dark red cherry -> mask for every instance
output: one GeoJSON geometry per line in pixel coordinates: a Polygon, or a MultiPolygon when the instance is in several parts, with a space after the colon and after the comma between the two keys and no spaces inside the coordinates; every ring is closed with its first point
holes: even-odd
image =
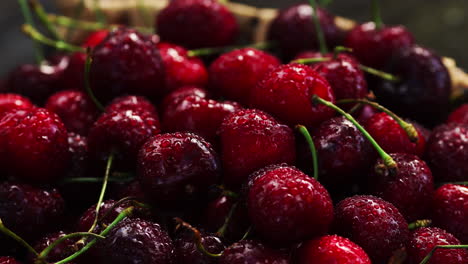
{"type": "Polygon", "coordinates": [[[191,95],[179,100],[175,100],[173,104],[168,105],[163,114],[162,119],[163,127],[164,131],[171,132],[183,131],[196,133],[214,144],[217,143],[217,133],[225,117],[241,108],[237,103],[227,101],[223,102],[202,98],[195,95],[191,95]]]}
{"type": "Polygon", "coordinates": [[[408,224],[397,208],[388,202],[376,197],[363,195],[364,196],[355,196],[347,198],[337,204],[335,210],[334,229],[340,235],[350,239],[363,248],[370,257],[372,262],[379,263],[387,261],[392,255],[393,251],[402,248],[409,238],[408,224]]]}
{"type": "Polygon", "coordinates": [[[267,73],[280,65],[279,59],[265,52],[251,48],[245,48],[226,53],[217,58],[210,66],[209,71],[210,75],[210,87],[216,94],[220,94],[228,99],[235,100],[244,104],[247,104],[249,95],[256,85],[263,77],[267,73]]]}
{"type": "Polygon", "coordinates": [[[451,92],[451,83],[449,74],[440,57],[429,50],[419,46],[416,45],[400,50],[394,57],[385,70],[397,76],[401,79],[399,82],[393,82],[381,79],[378,80],[374,87],[375,94],[381,103],[396,112],[404,116],[420,122],[424,124],[434,125],[445,119],[448,111],[449,99],[451,92]]]}
{"type": "Polygon", "coordinates": [[[440,125],[434,129],[427,144],[426,153],[426,159],[434,174],[436,181],[442,182],[457,181],[468,181],[468,124],[449,124],[447,125],[440,125]]]}
{"type": "Polygon", "coordinates": [[[87,57],[86,53],[80,52],[75,52],[68,56],[69,61],[67,67],[65,68],[62,81],[67,89],[85,90],[85,67],[86,57],[87,57]]]}
{"type": "Polygon", "coordinates": [[[161,55],[165,69],[166,79],[166,93],[181,87],[190,85],[204,88],[208,81],[208,73],[202,61],[196,57],[189,57],[185,48],[169,43],[159,43],[157,46],[161,55]]]}
{"type": "Polygon", "coordinates": [[[356,27],[348,33],[345,43],[345,46],[350,48],[353,50],[353,54],[357,57],[360,62],[367,66],[378,68],[384,67],[386,63],[389,62],[399,49],[410,47],[414,42],[413,36],[404,26],[398,26],[384,27],[378,30],[373,22],[367,22],[356,27]]]}
{"type": "Polygon", "coordinates": [[[42,183],[51,182],[63,177],[63,173],[68,165],[70,155],[68,151],[67,131],[64,125],[56,114],[42,108],[34,108],[25,110],[15,110],[22,111],[21,118],[16,119],[11,117],[17,114],[11,111],[5,115],[0,122],[5,126],[1,134],[3,138],[4,165],[11,175],[19,179],[31,182],[42,183]]]}
{"type": "Polygon", "coordinates": [[[356,244],[346,238],[335,235],[326,235],[306,242],[301,245],[299,251],[299,264],[307,264],[311,263],[318,264],[328,264],[332,263],[341,264],[372,264],[368,256],[364,250],[356,244]]]}
{"type": "Polygon", "coordinates": [[[295,145],[293,132],[289,127],[280,123],[271,116],[262,111],[253,109],[248,109],[237,111],[225,118],[220,128],[221,154],[223,164],[224,176],[224,181],[230,188],[239,189],[251,173],[268,165],[280,163],[284,162],[293,165],[295,162],[295,145]]]}
{"type": "Polygon", "coordinates": [[[144,97],[140,96],[132,96],[124,96],[118,97],[111,101],[109,105],[105,108],[105,112],[109,113],[115,111],[124,111],[128,110],[137,111],[142,111],[150,113],[157,114],[156,107],[148,100],[144,97]]]}
{"type": "Polygon", "coordinates": [[[109,30],[105,29],[101,29],[103,30],[98,30],[91,33],[88,36],[84,41],[82,45],[84,47],[89,47],[93,48],[95,47],[103,41],[109,34],[109,30]]]}
{"type": "MultiPolygon", "coordinates": [[[[315,15],[313,10],[309,4],[303,3],[294,5],[282,10],[274,20],[268,30],[268,39],[277,42],[281,51],[286,57],[290,58],[302,51],[319,48],[315,27],[312,21],[312,15],[315,15]]],[[[335,24],[335,16],[323,9],[319,8],[317,13],[327,44],[331,47],[338,45],[342,45],[345,33],[335,24]]]]}
{"type": "Polygon", "coordinates": [[[286,256],[285,256],[280,252],[269,248],[257,241],[249,240],[241,240],[224,250],[222,255],[219,260],[219,264],[254,264],[258,263],[279,264],[288,264],[290,263],[286,256]]]}
{"type": "Polygon", "coordinates": [[[213,47],[231,45],[236,39],[239,31],[236,19],[232,13],[226,7],[215,0],[179,0],[175,1],[171,1],[169,5],[161,11],[157,17],[155,27],[162,40],[177,44],[192,49],[204,47],[213,47]]]}
{"type": "Polygon", "coordinates": [[[0,257],[0,264],[21,264],[20,262],[16,260],[12,257],[0,257]]]}
{"type": "Polygon", "coordinates": [[[174,133],[172,134],[163,134],[153,137],[146,142],[140,150],[138,158],[138,178],[144,190],[147,197],[151,199],[155,206],[164,207],[175,205],[183,205],[191,202],[204,196],[210,186],[218,182],[220,175],[220,167],[217,155],[214,151],[209,143],[199,136],[191,133],[174,133]]]}
{"type": "MultiPolygon", "coordinates": [[[[411,237],[407,245],[407,264],[419,264],[436,245],[459,245],[460,241],[453,235],[445,231],[445,230],[434,227],[424,227],[418,229],[412,233],[411,237]]],[[[431,257],[428,263],[433,264],[465,264],[468,259],[468,251],[465,249],[447,249],[436,249],[434,253],[431,257]]]]}
{"type": "Polygon", "coordinates": [[[6,94],[0,94],[0,118],[7,112],[14,109],[29,109],[35,107],[29,99],[18,94],[8,93],[4,93],[6,94]]]}
{"type": "MultiPolygon", "coordinates": [[[[194,241],[193,234],[190,232],[185,232],[177,237],[174,241],[175,253],[177,259],[176,263],[181,264],[187,263],[198,264],[218,264],[218,259],[205,255],[199,251],[195,242],[194,241]]],[[[217,235],[201,233],[201,242],[204,248],[210,253],[217,254],[222,252],[225,248],[221,240],[217,235]]]]}
{"type": "Polygon", "coordinates": [[[463,104],[452,112],[449,116],[446,122],[447,123],[455,123],[468,124],[468,104],[463,104]]]}
{"type": "Polygon", "coordinates": [[[468,244],[468,187],[466,186],[451,184],[447,184],[438,188],[434,194],[433,203],[433,220],[435,225],[444,229],[455,235],[463,244],[468,244]]]}
{"type": "Polygon", "coordinates": [[[174,247],[172,240],[164,230],[158,224],[136,218],[138,219],[126,219],[113,228],[100,245],[103,258],[101,263],[106,264],[126,264],[130,263],[151,264],[175,264],[174,247]]]}
{"type": "Polygon", "coordinates": [[[257,233],[268,242],[277,245],[289,245],[327,232],[333,218],[333,205],[330,197],[326,189],[317,181],[295,168],[284,165],[274,165],[258,171],[250,176],[248,184],[247,203],[249,216],[257,233]]]}
{"type": "Polygon", "coordinates": [[[420,156],[422,156],[424,152],[426,144],[426,140],[419,130],[416,128],[418,135],[418,141],[414,143],[410,141],[410,138],[403,128],[391,117],[385,113],[377,113],[371,117],[366,121],[365,128],[369,133],[385,151],[392,153],[403,153],[414,154],[420,156]]]}
{"type": "Polygon", "coordinates": [[[93,101],[91,99],[87,94],[81,91],[73,90],[65,90],[54,94],[48,99],[45,108],[52,112],[56,113],[60,117],[68,131],[77,133],[86,136],[90,128],[99,116],[99,112],[93,101]]]}
{"type": "Polygon", "coordinates": [[[370,189],[375,194],[396,206],[408,222],[430,217],[431,202],[434,191],[434,185],[432,173],[426,163],[415,155],[409,154],[398,153],[390,155],[396,163],[398,168],[396,174],[391,174],[386,171],[382,173],[376,172],[375,167],[384,165],[380,158],[371,170],[368,178],[371,185],[370,189]]]}
{"type": "MultiPolygon", "coordinates": [[[[76,239],[68,239],[54,247],[52,251],[47,255],[45,261],[49,262],[57,262],[64,259],[69,256],[76,252],[76,248],[74,248],[74,243],[79,239],[75,238],[76,239]]],[[[49,234],[43,237],[38,241],[34,244],[34,248],[37,252],[41,252],[46,248],[53,243],[58,239],[65,236],[66,232],[61,231],[49,234]]],[[[31,254],[29,254],[28,259],[28,263],[33,264],[38,260],[31,254]]],[[[71,264],[78,263],[75,261],[71,261],[73,262],[68,262],[71,264]]]]}
{"type": "Polygon", "coordinates": [[[113,98],[124,94],[143,95],[153,99],[157,99],[164,94],[165,76],[162,59],[154,42],[148,37],[143,35],[135,30],[121,27],[109,33],[106,39],[93,49],[92,56],[92,63],[90,71],[90,76],[91,86],[96,96],[103,101],[108,101],[113,98]]]}
{"type": "Polygon", "coordinates": [[[312,104],[311,99],[313,95],[317,95],[325,100],[334,102],[335,97],[331,87],[325,79],[307,65],[295,64],[287,64],[278,67],[267,74],[264,77],[253,90],[250,95],[250,105],[270,113],[281,120],[292,126],[299,124],[310,126],[316,125],[334,115],[334,111],[325,106],[321,105],[316,106],[312,104]]]}

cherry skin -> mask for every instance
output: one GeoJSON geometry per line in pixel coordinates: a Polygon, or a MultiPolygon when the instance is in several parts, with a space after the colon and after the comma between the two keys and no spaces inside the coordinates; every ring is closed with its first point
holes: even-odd
{"type": "Polygon", "coordinates": [[[463,244],[468,244],[468,187],[466,186],[451,184],[445,184],[437,189],[434,195],[433,202],[433,220],[435,225],[444,229],[455,235],[463,244]]]}
{"type": "Polygon", "coordinates": [[[201,87],[205,87],[208,81],[208,73],[202,61],[196,57],[189,57],[185,48],[169,43],[159,43],[157,46],[161,55],[165,69],[166,79],[166,93],[181,87],[191,85],[201,87]]]}
{"type": "Polygon", "coordinates": [[[196,133],[214,144],[217,143],[218,134],[217,133],[224,118],[230,114],[241,108],[237,103],[228,101],[222,102],[206,99],[193,95],[174,101],[177,103],[167,106],[162,116],[163,126],[163,130],[170,132],[184,131],[196,133]]]}
{"type": "Polygon", "coordinates": [[[289,264],[288,259],[281,253],[267,247],[261,243],[257,241],[249,240],[242,240],[227,248],[223,253],[219,260],[219,264],[253,264],[257,263],[280,264],[289,264]]]}
{"type": "Polygon", "coordinates": [[[217,47],[229,45],[233,43],[237,37],[239,29],[235,17],[226,7],[215,0],[178,0],[172,2],[158,14],[155,27],[162,40],[177,44],[191,49],[195,49],[205,47],[217,47]]]}
{"type": "Polygon", "coordinates": [[[414,37],[405,27],[401,26],[384,27],[378,30],[373,22],[368,22],[358,26],[349,32],[345,41],[345,46],[350,48],[353,50],[353,54],[357,57],[360,62],[367,66],[378,68],[382,68],[392,57],[400,49],[410,47],[414,42],[414,37]]]}
{"type": "Polygon", "coordinates": [[[11,257],[0,257],[0,264],[21,264],[20,262],[11,257]]]}
{"type": "Polygon", "coordinates": [[[3,128],[2,135],[3,139],[4,165],[9,172],[11,174],[18,179],[31,182],[40,183],[47,183],[55,181],[61,177],[68,164],[70,156],[68,151],[67,130],[57,115],[43,108],[32,108],[34,109],[19,110],[5,114],[0,123],[3,128]],[[18,111],[23,111],[20,118],[15,120],[14,116],[18,114],[18,111]]]}
{"type": "Polygon", "coordinates": [[[306,242],[302,244],[299,250],[299,264],[306,264],[310,263],[323,264],[333,263],[340,264],[371,264],[369,257],[363,249],[348,239],[346,238],[335,235],[326,235],[306,242]]]}
{"type": "Polygon", "coordinates": [[[459,181],[468,181],[468,125],[462,124],[449,124],[447,125],[440,125],[434,129],[428,142],[426,152],[426,159],[434,174],[436,181],[442,182],[459,181]]]}
{"type": "Polygon", "coordinates": [[[130,96],[124,96],[118,97],[111,101],[109,105],[106,106],[105,111],[109,113],[115,111],[124,111],[128,110],[137,111],[141,111],[155,114],[156,116],[157,112],[156,108],[147,98],[140,96],[134,96],[128,95],[130,96]]]}
{"type": "Polygon", "coordinates": [[[391,117],[385,113],[377,113],[368,119],[365,124],[365,128],[369,133],[385,151],[393,153],[403,153],[414,154],[420,156],[422,156],[424,152],[426,144],[426,140],[420,131],[416,128],[418,136],[418,141],[414,143],[410,141],[410,138],[403,128],[391,117]]]}
{"type": "Polygon", "coordinates": [[[284,162],[293,165],[295,162],[295,145],[293,131],[287,126],[280,123],[271,116],[262,111],[253,109],[247,109],[237,111],[225,118],[220,129],[221,152],[224,174],[224,183],[230,188],[239,189],[251,173],[268,165],[280,163],[284,162]]]}
{"type": "Polygon", "coordinates": [[[434,191],[434,185],[432,173],[424,161],[412,154],[397,153],[390,155],[397,164],[398,169],[396,175],[392,175],[386,171],[383,173],[376,172],[375,167],[384,165],[380,158],[371,170],[368,179],[371,184],[370,188],[373,193],[387,201],[392,203],[402,214],[410,222],[420,219],[426,218],[430,216],[431,202],[434,191]]]}
{"type": "Polygon", "coordinates": [[[335,214],[334,229],[340,235],[349,238],[363,248],[374,263],[382,263],[389,259],[394,250],[399,249],[404,246],[409,237],[408,224],[397,208],[390,203],[382,199],[372,196],[362,195],[347,198],[338,203],[335,208],[335,214]]]}
{"type": "MultiPolygon", "coordinates": [[[[419,264],[436,245],[459,245],[460,241],[453,235],[440,228],[434,227],[424,227],[418,229],[411,234],[411,237],[407,244],[408,264],[419,264]]],[[[468,258],[468,251],[465,249],[437,249],[428,263],[433,264],[444,264],[448,263],[453,264],[464,264],[468,258]]]]}
{"type": "Polygon", "coordinates": [[[100,44],[103,40],[107,38],[110,32],[106,29],[101,29],[103,30],[98,30],[91,33],[88,36],[84,41],[82,45],[84,47],[89,47],[93,48],[100,44]]]}
{"type": "Polygon", "coordinates": [[[274,165],[258,171],[251,175],[248,183],[247,200],[247,205],[250,219],[255,229],[261,237],[270,243],[277,245],[289,245],[327,232],[333,218],[333,205],[330,197],[326,189],[317,181],[295,168],[284,165],[274,165]]]}
{"type": "MultiPolygon", "coordinates": [[[[317,35],[314,24],[312,22],[313,9],[312,9],[309,4],[296,4],[280,11],[278,15],[273,21],[268,30],[268,39],[278,43],[280,50],[286,57],[290,58],[302,51],[312,49],[316,50],[319,48],[318,44],[317,35]]],[[[335,16],[323,9],[319,8],[317,13],[327,44],[331,47],[342,45],[344,37],[344,32],[338,28],[335,22],[335,16]]]]}
{"type": "Polygon", "coordinates": [[[325,100],[335,102],[335,97],[331,88],[327,81],[321,76],[307,65],[295,64],[287,64],[278,67],[265,75],[255,88],[250,95],[250,105],[257,108],[264,110],[270,113],[292,126],[299,124],[310,126],[316,125],[326,120],[334,115],[334,111],[325,106],[321,105],[316,106],[312,104],[311,100],[314,94],[325,100]]]}
{"type": "Polygon", "coordinates": [[[3,93],[5,94],[0,94],[0,118],[7,112],[12,110],[15,109],[29,109],[35,107],[29,99],[18,94],[8,93],[3,93]]]}
{"type": "MultiPolygon", "coordinates": [[[[50,263],[56,262],[62,260],[76,252],[74,249],[74,243],[79,239],[69,239],[58,245],[47,255],[46,261],[50,263]]],[[[34,245],[34,249],[38,252],[40,252],[56,241],[58,239],[66,235],[66,233],[62,231],[49,234],[43,237],[38,241],[34,245]]],[[[34,264],[36,260],[36,257],[29,253],[28,258],[28,263],[34,264]]],[[[78,262],[80,258],[68,263],[74,264],[78,262]]]]}
{"type": "MultiPolygon", "coordinates": [[[[177,259],[176,263],[211,264],[217,264],[219,259],[211,257],[205,255],[198,250],[194,240],[192,232],[185,232],[177,237],[174,241],[174,245],[177,259]]],[[[225,248],[220,238],[215,235],[202,233],[201,236],[201,242],[205,249],[209,252],[215,254],[221,253],[225,248]]]]}
{"type": "Polygon", "coordinates": [[[98,99],[106,101],[123,94],[130,94],[147,96],[149,98],[156,99],[164,94],[165,79],[163,62],[155,43],[148,37],[143,35],[135,30],[121,27],[109,33],[109,36],[93,49],[92,56],[92,64],[90,70],[90,77],[91,87],[98,99]]]}
{"type": "Polygon", "coordinates": [[[280,65],[280,61],[275,57],[265,52],[251,48],[245,48],[226,53],[217,58],[210,66],[209,70],[210,82],[210,87],[216,94],[220,94],[225,97],[231,100],[235,100],[247,105],[249,94],[264,75],[275,68],[280,65]]]}
{"type": "Polygon", "coordinates": [[[433,125],[445,119],[449,104],[449,99],[451,92],[451,85],[450,76],[440,57],[429,50],[415,44],[414,46],[399,50],[385,69],[385,71],[392,73],[400,78],[400,81],[394,82],[381,79],[377,80],[374,86],[374,92],[381,103],[401,115],[407,117],[425,124],[433,125]]]}
{"type": "Polygon", "coordinates": [[[64,71],[62,81],[63,85],[68,89],[85,90],[85,67],[86,57],[87,57],[86,53],[80,52],[76,52],[68,55],[68,64],[64,71]]]}
{"type": "Polygon", "coordinates": [[[146,142],[140,150],[138,158],[138,179],[145,192],[146,196],[157,206],[164,207],[187,204],[201,198],[207,192],[209,187],[217,183],[220,177],[220,165],[217,155],[214,151],[209,143],[199,136],[191,133],[174,133],[172,134],[163,134],[153,137],[146,142]]]}
{"type": "Polygon", "coordinates": [[[447,123],[453,123],[468,124],[468,104],[463,104],[452,112],[449,116],[446,122],[447,123]]]}
{"type": "Polygon", "coordinates": [[[45,108],[52,112],[56,113],[60,117],[68,131],[77,133],[83,135],[87,135],[90,128],[99,116],[99,112],[94,103],[88,95],[81,91],[69,90],[65,90],[53,94],[46,102],[45,108]]]}
{"type": "Polygon", "coordinates": [[[163,100],[161,104],[161,107],[162,113],[168,111],[168,108],[171,107],[178,105],[178,101],[182,100],[186,97],[193,95],[197,96],[201,98],[208,98],[208,92],[202,88],[194,86],[185,86],[177,89],[167,95],[163,100]]]}

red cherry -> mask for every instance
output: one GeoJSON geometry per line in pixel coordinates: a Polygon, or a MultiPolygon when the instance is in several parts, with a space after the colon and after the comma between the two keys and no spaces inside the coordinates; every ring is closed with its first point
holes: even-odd
{"type": "MultiPolygon", "coordinates": [[[[193,236],[192,232],[185,232],[182,234],[177,236],[174,242],[175,249],[177,262],[178,263],[209,264],[219,264],[218,259],[205,255],[199,251],[195,242],[193,236]]],[[[222,252],[225,248],[220,238],[213,234],[201,233],[201,242],[204,248],[209,252],[215,254],[222,252]]]]}
{"type": "Polygon", "coordinates": [[[64,71],[63,82],[67,89],[71,89],[84,90],[85,88],[85,83],[84,79],[85,75],[85,67],[86,57],[87,57],[86,53],[80,52],[76,52],[68,56],[69,61],[67,66],[64,71]]]}
{"type": "Polygon", "coordinates": [[[0,118],[7,112],[14,109],[27,109],[35,107],[29,99],[18,94],[8,93],[4,93],[6,94],[0,94],[0,118]]]}
{"type": "Polygon", "coordinates": [[[11,257],[0,257],[0,264],[21,264],[20,262],[11,257]]]}
{"type": "Polygon", "coordinates": [[[104,111],[108,113],[115,111],[125,111],[129,110],[134,111],[140,111],[152,113],[157,116],[157,111],[155,106],[148,100],[144,97],[140,96],[132,96],[124,96],[118,97],[111,101],[107,106],[104,111]]]}
{"type": "Polygon", "coordinates": [[[167,112],[169,107],[178,105],[178,101],[182,100],[186,97],[193,95],[195,95],[201,98],[207,98],[208,96],[207,91],[202,88],[194,86],[185,86],[177,89],[167,95],[164,99],[161,104],[161,107],[162,113],[167,112]]]}
{"type": "Polygon", "coordinates": [[[452,112],[449,116],[446,123],[455,123],[468,124],[468,104],[463,104],[452,112]]]}
{"type": "MultiPolygon", "coordinates": [[[[64,259],[69,256],[76,252],[74,249],[74,243],[77,242],[78,238],[66,240],[62,243],[58,244],[57,246],[52,249],[45,260],[48,262],[57,262],[64,259]]],[[[48,234],[42,238],[34,244],[34,248],[37,252],[41,252],[57,240],[66,235],[66,233],[62,231],[48,234]]],[[[28,259],[28,263],[33,264],[37,262],[37,258],[31,254],[29,254],[28,259]]],[[[76,264],[79,259],[77,259],[68,263],[72,264],[76,264]]]]}
{"type": "Polygon", "coordinates": [[[99,30],[95,31],[88,35],[88,36],[85,40],[82,45],[84,47],[89,47],[93,48],[100,44],[109,34],[110,33],[109,30],[105,29],[101,29],[103,30],[99,30]]]}
{"type": "Polygon", "coordinates": [[[269,248],[257,241],[249,240],[242,240],[236,243],[235,243],[223,251],[223,253],[219,260],[219,264],[252,264],[257,263],[280,264],[288,264],[289,262],[287,258],[280,252],[269,248]]]}

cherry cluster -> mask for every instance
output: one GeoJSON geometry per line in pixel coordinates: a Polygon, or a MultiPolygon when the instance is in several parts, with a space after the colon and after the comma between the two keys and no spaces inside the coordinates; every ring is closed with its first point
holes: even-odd
{"type": "Polygon", "coordinates": [[[415,43],[412,34],[402,26],[384,26],[379,18],[346,31],[335,25],[335,16],[314,4],[298,4],[280,11],[268,30],[271,53],[249,46],[233,48],[240,32],[235,17],[224,4],[214,0],[173,0],[155,19],[157,34],[146,34],[124,25],[92,32],[80,46],[45,37],[30,26],[25,29],[34,39],[56,47],[60,51],[37,64],[21,65],[9,74],[0,87],[0,254],[0,264],[65,264],[121,263],[158,264],[330,264],[408,263],[468,264],[468,105],[454,106],[450,100],[451,90],[450,76],[440,57],[433,52],[415,43]]]}

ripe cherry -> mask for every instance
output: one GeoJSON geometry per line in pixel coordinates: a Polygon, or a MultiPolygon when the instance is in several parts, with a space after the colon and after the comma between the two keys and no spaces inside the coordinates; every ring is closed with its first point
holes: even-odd
{"type": "Polygon", "coordinates": [[[463,104],[452,112],[449,116],[447,120],[447,123],[455,123],[468,124],[468,104],[463,104]]]}
{"type": "Polygon", "coordinates": [[[269,248],[257,241],[249,240],[242,240],[225,249],[222,255],[219,260],[219,264],[247,264],[258,263],[281,264],[288,264],[289,262],[286,256],[285,256],[280,252],[269,248]]]}

